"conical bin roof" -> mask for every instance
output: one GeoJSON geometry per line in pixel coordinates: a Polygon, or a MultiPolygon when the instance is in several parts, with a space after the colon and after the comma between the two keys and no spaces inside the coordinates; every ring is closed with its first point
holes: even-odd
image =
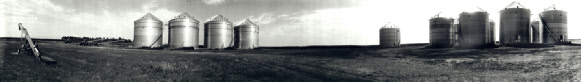
{"type": "Polygon", "coordinates": [[[527,8],[525,7],[518,2],[515,1],[513,2],[504,8],[527,8]]]}
{"type": "Polygon", "coordinates": [[[190,17],[190,15],[188,13],[184,12],[181,13],[181,14],[176,17],[177,18],[193,18],[195,17],[190,17]]]}
{"type": "Polygon", "coordinates": [[[152,13],[148,13],[139,19],[137,20],[154,20],[159,21],[159,19],[151,14],[152,13]]]}
{"type": "Polygon", "coordinates": [[[563,10],[559,8],[557,8],[555,4],[552,5],[544,9],[544,11],[557,10],[563,10]]]}
{"type": "Polygon", "coordinates": [[[400,28],[398,27],[394,24],[390,22],[389,22],[382,27],[383,28],[400,28]]]}
{"type": "Polygon", "coordinates": [[[467,7],[466,10],[465,8],[463,12],[487,12],[481,8],[477,6],[473,6],[475,7],[467,7]]]}
{"type": "Polygon", "coordinates": [[[207,20],[208,21],[222,21],[229,22],[228,19],[227,19],[221,15],[215,15],[215,16],[207,20]]]}
{"type": "Polygon", "coordinates": [[[258,26],[256,25],[251,21],[248,19],[243,20],[240,24],[237,25],[247,25],[258,26]]]}
{"type": "Polygon", "coordinates": [[[193,17],[188,14],[189,13],[183,12],[182,13],[174,18],[175,19],[173,19],[169,21],[181,21],[177,19],[187,19],[195,21],[193,22],[198,22],[198,20],[197,20],[193,17]]]}

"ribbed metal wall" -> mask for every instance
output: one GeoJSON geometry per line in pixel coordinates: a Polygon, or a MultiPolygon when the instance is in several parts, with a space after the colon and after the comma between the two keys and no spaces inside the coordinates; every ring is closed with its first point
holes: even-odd
{"type": "Polygon", "coordinates": [[[534,21],[531,23],[531,27],[533,28],[531,35],[532,34],[533,43],[542,43],[542,38],[541,36],[543,28],[541,28],[540,23],[539,21],[534,21]]]}
{"type": "Polygon", "coordinates": [[[234,28],[235,36],[234,47],[238,49],[253,49],[258,47],[258,39],[259,27],[246,18],[243,22],[235,27],[234,28]]]}
{"type": "Polygon", "coordinates": [[[232,23],[230,22],[225,18],[220,15],[217,15],[213,17],[208,21],[204,24],[204,44],[206,48],[213,49],[222,49],[232,47],[234,43],[233,44],[234,41],[233,40],[234,36],[232,23]]]}
{"type": "Polygon", "coordinates": [[[522,43],[531,43],[532,39],[530,33],[531,28],[530,27],[530,20],[531,12],[529,9],[523,8],[506,8],[500,12],[500,42],[501,44],[522,43]]]}
{"type": "Polygon", "coordinates": [[[557,43],[551,35],[552,32],[553,36],[558,40],[556,41],[567,41],[568,37],[567,32],[568,34],[567,27],[567,12],[560,10],[549,10],[541,13],[542,19],[543,20],[545,21],[546,27],[547,25],[549,29],[547,31],[547,28],[543,27],[541,28],[544,28],[543,33],[543,42],[545,43],[552,44],[557,43]],[[549,32],[550,30],[550,34],[549,32]]]}
{"type": "Polygon", "coordinates": [[[169,47],[170,49],[183,48],[192,48],[196,49],[199,45],[198,46],[199,38],[198,40],[199,30],[199,21],[196,20],[188,14],[184,12],[183,13],[179,15],[175,18],[169,21],[169,30],[168,34],[169,38],[169,47]]]}
{"type": "Polygon", "coordinates": [[[162,38],[163,28],[162,29],[163,24],[164,23],[150,13],[147,13],[146,15],[139,19],[135,21],[134,22],[134,36],[133,47],[148,47],[150,48],[161,47],[163,42],[162,38]]]}
{"type": "Polygon", "coordinates": [[[484,46],[490,43],[490,41],[494,39],[493,38],[490,33],[494,33],[494,31],[489,31],[494,29],[490,28],[489,15],[487,12],[483,12],[477,11],[479,12],[464,12],[460,14],[459,23],[459,35],[461,36],[460,45],[464,47],[471,48],[476,48],[484,46]]]}
{"type": "Polygon", "coordinates": [[[488,42],[486,43],[495,43],[495,38],[496,40],[495,35],[495,24],[497,23],[493,22],[495,21],[489,20],[489,24],[490,24],[487,29],[488,29],[488,33],[487,33],[489,38],[487,38],[488,42]]]}
{"type": "Polygon", "coordinates": [[[400,45],[400,32],[399,28],[381,28],[379,32],[380,34],[380,46],[383,47],[399,47],[400,45]]]}
{"type": "Polygon", "coordinates": [[[429,20],[430,24],[430,46],[433,47],[452,47],[455,43],[456,29],[454,24],[454,19],[442,17],[437,17],[429,20]]]}

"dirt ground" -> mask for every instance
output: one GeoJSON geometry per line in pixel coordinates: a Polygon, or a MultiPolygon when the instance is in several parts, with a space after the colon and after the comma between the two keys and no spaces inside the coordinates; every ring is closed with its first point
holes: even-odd
{"type": "Polygon", "coordinates": [[[520,48],[504,47],[489,49],[456,49],[452,48],[436,49],[427,49],[422,46],[407,46],[399,48],[337,48],[315,49],[274,49],[252,50],[156,50],[87,46],[80,46],[54,41],[39,41],[39,48],[41,53],[58,61],[56,64],[45,64],[30,55],[20,54],[11,54],[17,50],[20,45],[17,41],[0,41],[0,80],[100,80],[104,81],[111,80],[140,80],[144,81],[155,80],[232,80],[265,81],[279,80],[284,81],[342,81],[365,80],[481,80],[490,81],[559,80],[580,80],[581,74],[581,46],[562,45],[546,48],[520,48]]]}

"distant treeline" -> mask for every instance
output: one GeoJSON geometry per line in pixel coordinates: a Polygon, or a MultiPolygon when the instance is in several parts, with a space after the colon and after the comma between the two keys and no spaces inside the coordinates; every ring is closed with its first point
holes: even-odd
{"type": "Polygon", "coordinates": [[[122,43],[130,43],[133,42],[129,39],[122,38],[120,37],[116,38],[112,37],[80,37],[68,36],[64,36],[60,39],[66,43],[96,43],[107,42],[114,41],[122,43]]]}
{"type": "MultiPolygon", "coordinates": [[[[24,38],[16,37],[0,37],[0,39],[4,40],[13,41],[17,41],[21,39],[25,39],[24,38]]],[[[32,40],[47,41],[61,41],[61,39],[47,39],[35,38],[31,38],[32,40]]]]}

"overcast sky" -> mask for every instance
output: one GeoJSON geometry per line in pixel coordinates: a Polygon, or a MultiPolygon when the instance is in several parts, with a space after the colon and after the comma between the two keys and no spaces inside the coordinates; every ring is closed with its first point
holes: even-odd
{"type": "MultiPolygon", "coordinates": [[[[498,32],[499,11],[514,1],[507,0],[0,0],[0,37],[21,37],[16,24],[21,23],[27,27],[32,38],[59,38],[63,36],[112,37],[119,37],[133,39],[133,22],[148,12],[159,18],[165,23],[182,12],[186,12],[193,16],[203,24],[208,19],[214,15],[221,14],[235,24],[247,18],[256,23],[260,26],[260,46],[291,46],[314,45],[377,45],[379,41],[379,28],[390,21],[401,28],[402,43],[427,43],[429,39],[429,18],[442,11],[442,16],[458,17],[459,12],[473,9],[477,6],[489,12],[490,18],[496,22],[497,36],[498,32]]],[[[568,26],[569,39],[577,39],[581,38],[578,34],[581,30],[579,26],[581,10],[574,8],[581,8],[575,0],[516,0],[532,11],[534,17],[552,4],[567,11],[569,16],[568,26]]],[[[164,28],[164,43],[167,43],[167,28],[164,28]]]]}

